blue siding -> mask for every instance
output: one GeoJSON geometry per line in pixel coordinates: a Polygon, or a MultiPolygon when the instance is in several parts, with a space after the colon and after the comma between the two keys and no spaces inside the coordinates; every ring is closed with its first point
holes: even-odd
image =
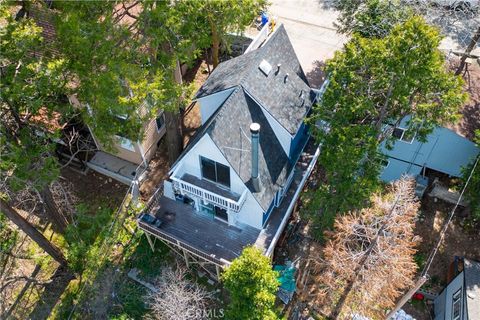
{"type": "Polygon", "coordinates": [[[392,158],[388,158],[389,163],[384,169],[381,174],[380,179],[385,182],[391,182],[399,179],[403,174],[407,174],[413,176],[415,176],[421,173],[422,167],[392,158]]]}
{"type": "Polygon", "coordinates": [[[385,142],[380,147],[381,152],[391,158],[414,164],[421,167],[426,167],[453,176],[460,177],[462,168],[466,166],[479,154],[479,149],[474,143],[450,130],[442,127],[436,127],[432,133],[428,135],[425,143],[420,142],[415,138],[412,143],[397,140],[394,144],[392,150],[385,149],[385,142]]]}
{"type": "Polygon", "coordinates": [[[298,156],[306,142],[309,136],[309,129],[307,125],[303,122],[296,134],[292,140],[290,148],[290,152],[289,157],[291,160],[295,160],[298,156]]]}
{"type": "Polygon", "coordinates": [[[272,201],[267,211],[263,213],[262,226],[264,227],[269,217],[275,206],[275,204],[276,194],[272,201]]]}

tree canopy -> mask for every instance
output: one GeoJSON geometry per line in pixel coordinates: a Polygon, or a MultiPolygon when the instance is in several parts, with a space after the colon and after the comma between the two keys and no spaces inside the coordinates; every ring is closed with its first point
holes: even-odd
{"type": "Polygon", "coordinates": [[[229,291],[231,300],[226,311],[226,315],[228,319],[248,319],[257,320],[278,319],[273,309],[275,300],[275,295],[279,285],[277,278],[277,274],[272,268],[269,259],[263,255],[261,251],[254,247],[246,247],[243,251],[240,257],[234,260],[222,275],[222,279],[227,290],[229,291]]]}
{"type": "Polygon", "coordinates": [[[411,13],[407,6],[401,6],[400,1],[370,0],[365,1],[349,0],[338,0],[333,2],[335,7],[340,13],[336,25],[339,32],[346,34],[358,34],[364,37],[382,37],[388,35],[392,28],[398,23],[406,20],[411,13]]]}
{"type": "MultiPolygon", "coordinates": [[[[475,168],[475,161],[480,162],[480,159],[475,159],[470,165],[464,168],[463,175],[463,179],[466,184],[470,176],[469,184],[465,190],[465,198],[469,201],[469,205],[471,210],[471,218],[473,222],[477,224],[480,223],[480,165],[478,162],[475,168]]],[[[477,146],[480,145],[480,129],[475,131],[475,139],[477,146]]]]}
{"type": "Polygon", "coordinates": [[[395,182],[387,194],[377,194],[372,197],[372,205],[367,208],[350,212],[335,219],[334,233],[331,232],[323,252],[320,266],[322,270],[318,285],[325,295],[322,307],[333,319],[350,319],[352,314],[357,314],[374,319],[383,318],[385,310],[394,306],[396,299],[402,292],[413,284],[413,279],[417,267],[414,260],[415,248],[419,238],[414,235],[415,220],[419,205],[414,194],[414,188],[415,182],[411,179],[402,179],[395,182]]]}
{"type": "Polygon", "coordinates": [[[268,4],[267,0],[189,0],[185,1],[177,1],[176,3],[183,14],[188,14],[189,19],[204,21],[201,24],[204,29],[196,31],[204,35],[202,43],[207,43],[212,49],[212,53],[213,67],[215,68],[219,63],[220,44],[226,41],[226,35],[230,32],[241,33],[252,23],[254,19],[262,10],[266,10],[268,4]]]}
{"type": "Polygon", "coordinates": [[[382,157],[378,151],[379,145],[384,142],[391,147],[395,140],[391,133],[408,115],[407,131],[419,140],[424,140],[426,136],[435,126],[455,121],[460,106],[464,103],[466,96],[462,91],[462,79],[447,71],[443,54],[437,49],[441,39],[437,29],[426,24],[421,17],[413,17],[405,22],[394,27],[388,35],[382,38],[364,38],[357,34],[345,45],[344,50],[336,52],[334,58],[327,62],[326,71],[329,81],[328,86],[319,104],[314,107],[312,122],[320,120],[328,124],[326,130],[315,129],[314,135],[318,142],[322,143],[322,152],[319,159],[324,169],[327,184],[321,187],[314,200],[321,209],[325,225],[321,227],[331,227],[333,214],[366,205],[371,194],[378,188],[382,157]]]}

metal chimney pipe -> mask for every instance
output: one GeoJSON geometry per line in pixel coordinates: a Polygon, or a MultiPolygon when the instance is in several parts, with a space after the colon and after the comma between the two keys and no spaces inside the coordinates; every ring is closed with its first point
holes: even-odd
{"type": "Polygon", "coordinates": [[[251,154],[252,158],[251,171],[251,178],[253,186],[255,192],[260,192],[260,184],[258,164],[259,160],[259,137],[260,125],[257,123],[253,123],[250,125],[251,139],[251,154]]]}

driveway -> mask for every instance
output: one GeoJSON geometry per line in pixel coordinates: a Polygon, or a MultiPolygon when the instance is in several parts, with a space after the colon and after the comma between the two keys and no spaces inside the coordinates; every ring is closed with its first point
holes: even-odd
{"type": "Polygon", "coordinates": [[[343,44],[347,41],[347,37],[337,33],[333,23],[337,19],[338,13],[328,7],[328,2],[321,0],[273,0],[269,9],[270,16],[275,17],[277,22],[284,24],[287,32],[305,73],[312,87],[319,87],[323,81],[323,76],[320,70],[324,64],[325,60],[333,57],[335,51],[342,48],[343,44]]]}

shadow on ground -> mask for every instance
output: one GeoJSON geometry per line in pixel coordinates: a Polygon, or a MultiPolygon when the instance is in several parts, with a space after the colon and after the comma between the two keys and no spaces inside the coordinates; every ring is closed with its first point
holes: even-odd
{"type": "Polygon", "coordinates": [[[59,267],[56,271],[51,278],[51,282],[47,284],[44,288],[43,292],[40,296],[37,304],[30,314],[28,318],[34,320],[47,319],[51,313],[55,305],[59,302],[62,295],[69,284],[74,278],[73,274],[69,271],[62,267],[59,267]]]}
{"type": "Polygon", "coordinates": [[[326,64],[322,61],[317,60],[312,63],[313,67],[310,71],[306,73],[307,80],[308,80],[311,87],[314,88],[320,88],[326,77],[324,71],[325,65],[326,64]]]}

